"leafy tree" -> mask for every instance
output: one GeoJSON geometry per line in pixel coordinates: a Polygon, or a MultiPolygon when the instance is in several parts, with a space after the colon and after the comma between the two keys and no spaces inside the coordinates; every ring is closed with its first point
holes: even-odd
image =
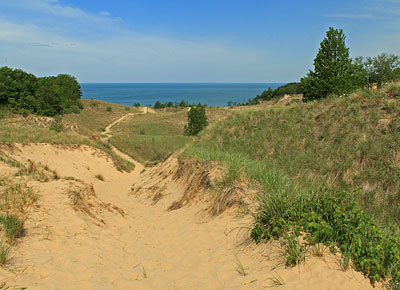
{"type": "Polygon", "coordinates": [[[314,71],[310,70],[306,77],[301,79],[301,86],[305,100],[310,100],[323,98],[330,94],[340,95],[348,92],[360,85],[355,65],[352,62],[352,60],[349,56],[349,48],[346,47],[345,42],[345,36],[342,29],[335,29],[330,27],[326,34],[326,36],[320,44],[320,48],[314,60],[314,71]]]}
{"type": "Polygon", "coordinates": [[[205,107],[203,106],[200,103],[196,106],[192,106],[188,112],[188,125],[184,127],[185,134],[190,136],[197,135],[202,129],[208,125],[207,117],[205,111],[205,107]]]}
{"type": "Polygon", "coordinates": [[[367,57],[365,58],[361,57],[357,57],[355,60],[360,66],[363,71],[364,75],[364,83],[370,88],[375,84],[380,88],[384,82],[392,81],[400,77],[399,73],[400,71],[400,57],[393,54],[389,54],[383,53],[375,57],[367,57]]]}
{"type": "Polygon", "coordinates": [[[81,87],[75,77],[65,74],[58,75],[57,77],[49,77],[37,78],[32,74],[27,73],[19,69],[13,69],[3,66],[0,70],[0,103],[6,103],[15,111],[26,114],[31,113],[54,116],[56,114],[62,114],[73,110],[77,112],[79,108],[83,108],[79,100],[81,96],[81,87]]]}

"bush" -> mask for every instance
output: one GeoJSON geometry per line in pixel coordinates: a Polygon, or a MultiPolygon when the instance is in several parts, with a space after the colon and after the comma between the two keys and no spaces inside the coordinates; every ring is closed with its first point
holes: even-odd
{"type": "Polygon", "coordinates": [[[72,105],[70,110],[71,110],[72,113],[79,114],[80,113],[80,109],[78,105],[72,105]]]}
{"type": "Polygon", "coordinates": [[[190,107],[190,111],[188,111],[188,124],[184,129],[185,135],[191,136],[196,135],[206,126],[208,125],[207,117],[205,111],[205,107],[203,106],[200,103],[196,106],[190,107]]]}
{"type": "Polygon", "coordinates": [[[54,118],[52,123],[50,127],[50,130],[54,131],[59,133],[60,132],[63,130],[62,117],[61,115],[56,115],[54,118]]]}
{"type": "MultiPolygon", "coordinates": [[[[255,217],[255,224],[250,236],[257,242],[274,238],[288,237],[288,235],[298,236],[304,231],[307,235],[305,240],[310,246],[322,243],[330,247],[335,254],[337,247],[341,252],[343,257],[350,257],[356,269],[364,273],[374,282],[383,279],[391,279],[394,287],[400,286],[400,237],[399,232],[393,229],[384,233],[377,225],[374,220],[365,213],[356,203],[350,194],[343,191],[335,193],[310,193],[289,198],[285,195],[278,196],[270,195],[264,195],[261,201],[259,210],[255,217]]],[[[292,255],[288,255],[288,265],[296,265],[292,255]]]]}
{"type": "Polygon", "coordinates": [[[93,107],[98,106],[98,102],[94,101],[93,101],[89,104],[93,107]]]}
{"type": "Polygon", "coordinates": [[[134,104],[134,107],[140,107],[141,105],[141,104],[137,102],[137,103],[134,104]]]}
{"type": "Polygon", "coordinates": [[[112,107],[111,106],[107,106],[106,109],[107,112],[111,112],[112,111],[112,107]]]}
{"type": "Polygon", "coordinates": [[[163,108],[166,106],[162,104],[161,103],[160,101],[156,101],[154,105],[154,108],[157,109],[163,108]]]}

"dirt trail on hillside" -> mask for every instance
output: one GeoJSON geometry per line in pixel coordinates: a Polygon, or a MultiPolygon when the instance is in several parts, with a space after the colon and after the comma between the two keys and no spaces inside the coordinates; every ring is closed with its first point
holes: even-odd
{"type": "MultiPolygon", "coordinates": [[[[139,115],[151,113],[155,113],[156,112],[152,109],[147,107],[140,107],[140,113],[129,113],[121,117],[105,127],[105,130],[101,134],[106,141],[108,142],[108,140],[112,137],[111,132],[111,128],[128,118],[135,115],[139,115]]],[[[136,169],[140,171],[144,168],[143,165],[132,158],[118,149],[110,143],[108,143],[111,148],[112,151],[119,156],[124,159],[127,160],[135,165],[136,169]]]]}
{"type": "MultiPolygon", "coordinates": [[[[26,234],[12,250],[11,257],[5,269],[0,271],[0,280],[12,287],[26,287],[30,289],[262,289],[282,283],[281,289],[367,289],[371,287],[368,281],[359,273],[349,270],[345,272],[341,271],[337,259],[330,255],[320,258],[310,257],[304,266],[286,269],[282,263],[281,250],[276,244],[256,245],[249,243],[248,236],[249,217],[239,218],[234,208],[215,218],[210,218],[203,209],[208,205],[200,202],[171,211],[166,210],[174,200],[178,200],[184,193],[185,185],[172,178],[178,167],[178,159],[172,156],[160,165],[143,171],[143,167],[136,167],[132,173],[119,172],[114,166],[112,160],[103,152],[87,146],[70,146],[43,144],[17,144],[9,147],[0,148],[0,153],[22,162],[30,160],[56,171],[61,179],[45,182],[27,181],[40,196],[37,206],[30,211],[26,225],[26,234]],[[162,197],[155,201],[154,193],[162,187],[162,197]],[[104,181],[98,179],[100,174],[104,181]]],[[[11,176],[16,170],[9,165],[0,162],[2,174],[11,176]]]]}

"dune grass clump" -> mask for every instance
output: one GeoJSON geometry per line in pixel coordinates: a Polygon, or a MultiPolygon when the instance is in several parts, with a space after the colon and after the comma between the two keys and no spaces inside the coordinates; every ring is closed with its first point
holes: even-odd
{"type": "Polygon", "coordinates": [[[24,224],[23,220],[22,220],[15,215],[6,213],[8,214],[0,216],[0,224],[2,224],[5,234],[9,242],[13,242],[18,238],[22,236],[24,232],[24,224]]]}
{"type": "Polygon", "coordinates": [[[17,212],[22,214],[26,212],[27,208],[31,206],[37,202],[38,198],[37,194],[33,192],[32,188],[23,183],[15,182],[5,177],[0,177],[0,210],[4,212],[17,212]]]}
{"type": "Polygon", "coordinates": [[[8,258],[10,251],[10,246],[3,242],[1,242],[0,245],[0,265],[4,265],[6,262],[8,258]]]}
{"type": "Polygon", "coordinates": [[[103,181],[105,180],[103,176],[104,175],[98,174],[94,176],[98,179],[98,180],[103,181]]]}

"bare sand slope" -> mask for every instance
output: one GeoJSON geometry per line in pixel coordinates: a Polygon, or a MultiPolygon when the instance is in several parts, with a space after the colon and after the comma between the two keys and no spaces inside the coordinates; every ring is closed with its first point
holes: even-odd
{"type": "MultiPolygon", "coordinates": [[[[360,274],[351,270],[341,271],[336,259],[328,254],[323,258],[310,257],[304,266],[287,269],[282,264],[279,247],[273,244],[255,245],[247,243],[249,217],[237,219],[235,211],[231,210],[216,218],[206,218],[201,214],[204,204],[199,203],[171,211],[166,210],[172,201],[183,195],[183,185],[173,180],[169,173],[176,167],[176,160],[172,157],[159,167],[157,174],[151,168],[142,173],[137,167],[132,173],[121,173],[115,169],[111,160],[101,151],[85,146],[69,147],[45,144],[16,145],[7,154],[23,162],[29,159],[40,163],[57,172],[59,176],[69,178],[45,182],[29,181],[40,196],[38,204],[30,213],[26,225],[26,234],[12,250],[12,256],[7,267],[8,271],[0,271],[0,277],[10,286],[27,287],[31,289],[263,289],[269,286],[275,286],[284,289],[370,289],[369,281],[360,274]],[[145,192],[164,188],[162,198],[157,202],[145,192]],[[282,281],[283,286],[279,286],[270,279],[282,281]],[[95,177],[99,173],[104,177],[104,182],[95,177]],[[240,274],[240,265],[244,267],[245,273],[240,274]]],[[[13,170],[2,164],[1,171],[13,170]]]]}

